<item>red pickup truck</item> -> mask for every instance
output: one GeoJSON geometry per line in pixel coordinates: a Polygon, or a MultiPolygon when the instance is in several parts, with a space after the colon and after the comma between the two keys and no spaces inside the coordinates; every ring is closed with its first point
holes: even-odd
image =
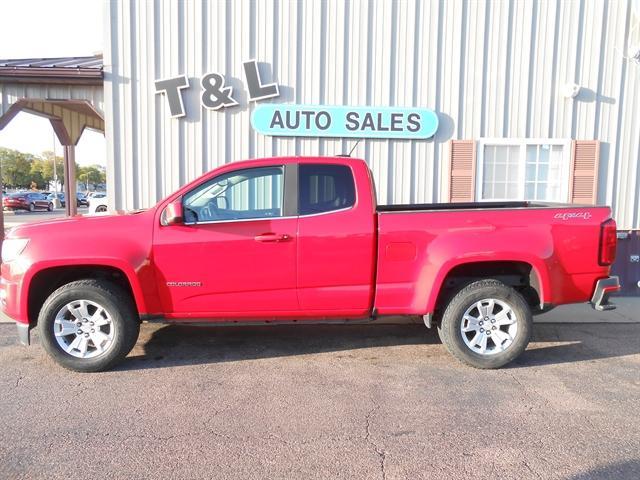
{"type": "Polygon", "coordinates": [[[37,325],[44,348],[61,365],[79,371],[98,371],[111,367],[124,358],[136,343],[141,320],[222,324],[359,320],[391,315],[421,316],[428,327],[435,325],[446,348],[463,363],[480,368],[498,368],[524,352],[532,331],[532,315],[561,304],[590,301],[595,309],[610,309],[609,295],[619,289],[618,279],[608,275],[616,250],[616,226],[607,207],[511,202],[377,206],[372,175],[365,161],[349,158],[292,157],[254,160],[224,165],[192,182],[148,210],[97,217],[78,217],[21,226],[10,230],[2,248],[0,302],[5,313],[16,321],[21,342],[28,345],[30,329],[37,325]]]}

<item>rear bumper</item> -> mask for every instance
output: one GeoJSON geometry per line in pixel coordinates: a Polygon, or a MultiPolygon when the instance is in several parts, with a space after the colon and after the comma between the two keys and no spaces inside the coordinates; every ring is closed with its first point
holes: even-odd
{"type": "Polygon", "coordinates": [[[611,276],[606,278],[601,279],[596,282],[596,287],[590,302],[593,308],[599,311],[611,310],[616,308],[615,305],[609,303],[609,296],[621,289],[618,276],[611,276]]]}

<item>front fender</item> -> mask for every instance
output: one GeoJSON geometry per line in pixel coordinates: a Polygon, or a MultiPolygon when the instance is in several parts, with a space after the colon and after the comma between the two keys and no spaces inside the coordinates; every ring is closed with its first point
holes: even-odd
{"type": "Polygon", "coordinates": [[[30,265],[24,273],[16,293],[19,300],[18,316],[26,322],[28,318],[28,306],[29,294],[33,279],[38,274],[46,270],[53,268],[96,267],[106,267],[113,268],[121,272],[127,280],[131,289],[137,310],[140,314],[144,314],[149,311],[147,303],[140,279],[140,275],[147,275],[153,273],[148,268],[149,272],[144,271],[147,266],[148,262],[142,262],[138,265],[132,265],[119,258],[73,258],[75,259],[53,260],[48,260],[36,262],[30,265]]]}

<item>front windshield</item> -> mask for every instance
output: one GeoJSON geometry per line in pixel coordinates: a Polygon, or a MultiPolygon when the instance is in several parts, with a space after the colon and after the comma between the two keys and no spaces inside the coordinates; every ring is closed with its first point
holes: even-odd
{"type": "MultiPolygon", "coordinates": [[[[208,202],[217,197],[224,194],[229,185],[229,181],[225,178],[215,179],[213,183],[208,186],[190,194],[185,199],[185,207],[204,207],[208,202]]],[[[239,179],[238,183],[245,180],[239,179]]]]}

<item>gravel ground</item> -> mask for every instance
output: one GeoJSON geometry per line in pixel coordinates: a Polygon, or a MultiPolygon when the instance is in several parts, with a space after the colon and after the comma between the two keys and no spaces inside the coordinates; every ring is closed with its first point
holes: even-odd
{"type": "Polygon", "coordinates": [[[143,325],[140,342],[118,370],[99,374],[77,374],[61,369],[48,360],[41,347],[17,347],[14,325],[0,323],[0,479],[73,478],[257,478],[328,479],[462,478],[541,479],[640,479],[640,340],[640,324],[536,324],[534,342],[516,364],[498,371],[476,371],[454,362],[433,333],[418,325],[366,326],[289,326],[222,328],[143,325]]]}

